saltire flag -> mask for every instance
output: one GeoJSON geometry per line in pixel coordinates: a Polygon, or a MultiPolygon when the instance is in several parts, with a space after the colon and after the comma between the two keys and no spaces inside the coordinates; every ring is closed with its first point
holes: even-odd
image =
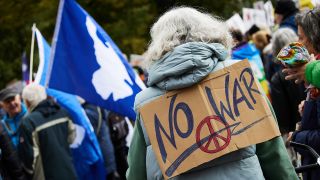
{"type": "Polygon", "coordinates": [[[78,95],[90,103],[100,106],[112,111],[128,117],[133,120],[135,119],[135,114],[133,107],[135,95],[145,87],[143,83],[128,63],[119,49],[108,35],[82,7],[73,0],[61,0],[57,20],[55,32],[52,45],[52,55],[51,53],[48,81],[48,87],[70,93],[78,95]]]}
{"type": "Polygon", "coordinates": [[[45,82],[49,65],[49,61],[51,48],[40,32],[37,28],[34,28],[34,33],[36,34],[36,38],[38,46],[39,58],[39,63],[38,68],[34,82],[43,86],[45,86],[45,82]]]}
{"type": "Polygon", "coordinates": [[[25,85],[29,83],[29,73],[30,69],[29,68],[29,64],[27,56],[25,50],[22,55],[22,76],[23,84],[25,84],[25,85]]]}
{"type": "MultiPolygon", "coordinates": [[[[93,129],[89,120],[85,112],[76,97],[76,96],[67,93],[52,89],[48,88],[46,90],[48,95],[49,95],[56,99],[58,103],[68,111],[73,121],[76,126],[77,132],[77,136],[75,142],[71,146],[73,158],[74,165],[78,175],[78,179],[83,180],[105,179],[105,169],[103,159],[98,142],[93,129]]],[[[49,65],[50,47],[47,42],[41,34],[39,30],[35,28],[35,30],[39,51],[39,65],[36,77],[34,82],[44,86],[45,82],[49,65]]]]}

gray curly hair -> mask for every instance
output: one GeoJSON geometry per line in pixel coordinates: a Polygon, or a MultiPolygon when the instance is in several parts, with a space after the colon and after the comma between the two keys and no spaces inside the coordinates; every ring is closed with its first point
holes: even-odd
{"type": "Polygon", "coordinates": [[[158,20],[152,27],[150,33],[151,37],[151,41],[149,45],[148,49],[145,54],[146,62],[147,67],[153,62],[159,59],[166,53],[170,51],[175,47],[188,42],[220,43],[230,50],[232,42],[232,38],[230,34],[226,23],[221,20],[220,19],[209,14],[203,13],[193,8],[187,7],[179,7],[170,10],[161,16],[158,20]]]}
{"type": "Polygon", "coordinates": [[[298,41],[298,37],[294,31],[292,29],[288,28],[280,28],[274,33],[272,39],[271,38],[272,48],[272,52],[274,57],[276,57],[282,48],[291,43],[294,42],[298,41]]]}
{"type": "Polygon", "coordinates": [[[39,104],[39,103],[47,98],[47,94],[46,93],[45,88],[40,85],[33,83],[31,83],[24,88],[22,92],[22,98],[29,103],[29,105],[28,109],[31,110],[39,104]]]}
{"type": "Polygon", "coordinates": [[[302,12],[296,15],[295,20],[298,26],[301,26],[302,30],[303,28],[304,33],[307,37],[311,43],[315,51],[317,51],[317,53],[320,53],[320,8],[318,7],[311,10],[302,12]]]}

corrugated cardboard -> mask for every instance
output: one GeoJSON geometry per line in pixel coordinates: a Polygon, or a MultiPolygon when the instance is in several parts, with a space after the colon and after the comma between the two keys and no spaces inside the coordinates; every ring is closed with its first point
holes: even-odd
{"type": "Polygon", "coordinates": [[[248,60],[244,60],[211,74],[197,85],[177,91],[172,91],[147,104],[140,109],[140,112],[154,151],[163,174],[166,179],[173,177],[221,156],[248,146],[266,141],[280,135],[277,125],[265,98],[258,86],[258,81],[254,79],[248,60]]]}

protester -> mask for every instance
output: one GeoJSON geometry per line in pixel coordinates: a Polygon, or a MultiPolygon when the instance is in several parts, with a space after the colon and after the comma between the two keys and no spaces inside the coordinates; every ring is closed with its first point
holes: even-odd
{"type": "MultiPolygon", "coordinates": [[[[305,88],[303,84],[298,85],[293,82],[295,81],[285,81],[285,73],[282,73],[282,65],[279,65],[281,68],[277,67],[273,69],[279,69],[272,77],[270,84],[271,92],[272,105],[274,109],[277,118],[281,133],[286,136],[290,132],[295,130],[296,123],[301,120],[300,116],[298,112],[298,106],[301,101],[305,99],[306,95],[305,88]]],[[[289,28],[281,28],[274,33],[272,41],[273,53],[275,58],[281,49],[290,43],[295,42],[299,39],[293,30],[289,28]]]]}
{"type": "Polygon", "coordinates": [[[297,14],[298,10],[296,7],[295,3],[291,0],[279,0],[276,2],[275,11],[275,24],[278,24],[280,29],[285,27],[290,28],[296,32],[297,32],[297,26],[295,22],[295,15],[297,14]]]}
{"type": "Polygon", "coordinates": [[[14,86],[10,86],[0,91],[0,102],[1,106],[6,113],[5,117],[0,121],[3,125],[5,130],[8,134],[12,142],[15,147],[18,145],[19,140],[19,134],[18,129],[21,123],[22,118],[26,115],[27,111],[27,109],[25,105],[21,101],[19,89],[14,86]]]}
{"type": "Polygon", "coordinates": [[[264,54],[264,52],[268,52],[264,49],[270,44],[271,37],[270,33],[265,30],[261,30],[253,34],[252,39],[253,43],[255,46],[259,51],[261,59],[263,64],[263,68],[265,69],[265,65],[268,58],[267,59],[268,54],[264,54]]]}
{"type": "Polygon", "coordinates": [[[271,35],[265,30],[261,30],[253,34],[252,38],[253,42],[258,50],[260,50],[260,53],[262,53],[264,48],[269,44],[271,39],[271,35]]]}
{"type": "Polygon", "coordinates": [[[254,24],[249,28],[248,32],[247,30],[244,36],[245,40],[246,41],[248,42],[252,40],[252,38],[253,34],[254,34],[259,31],[260,31],[260,28],[255,24],[254,24]]]}
{"type": "Polygon", "coordinates": [[[12,143],[10,138],[4,128],[2,124],[0,124],[0,179],[2,178],[5,180],[25,180],[26,178],[25,174],[23,170],[22,166],[17,153],[12,143]]]}
{"type": "Polygon", "coordinates": [[[146,79],[147,81],[146,75],[143,69],[139,66],[132,66],[132,67],[136,72],[140,78],[144,83],[145,85],[146,83],[146,79]]]}
{"type": "Polygon", "coordinates": [[[239,29],[230,29],[230,33],[232,37],[233,40],[232,47],[235,49],[245,44],[246,42],[242,33],[239,29]]]}
{"type": "Polygon", "coordinates": [[[297,37],[296,33],[292,30],[287,30],[290,28],[280,28],[282,29],[278,29],[272,36],[270,44],[266,47],[264,51],[267,56],[265,59],[264,66],[265,68],[266,78],[270,83],[271,81],[272,76],[282,68],[280,64],[275,63],[275,59],[277,55],[277,54],[280,50],[288,41],[287,39],[290,39],[291,37],[296,38],[295,41],[297,41],[297,37]],[[283,30],[289,33],[287,36],[283,31],[283,30]],[[292,33],[293,31],[293,35],[292,33]],[[267,49],[268,47],[268,51],[267,49]]]}
{"type": "MultiPolygon", "coordinates": [[[[298,25],[298,30],[299,42],[300,42],[305,45],[309,53],[314,55],[316,59],[320,59],[320,19],[319,17],[320,13],[320,9],[318,6],[318,8],[300,13],[296,16],[296,21],[298,25]]],[[[300,83],[304,81],[305,79],[305,71],[307,64],[303,65],[305,66],[302,66],[294,68],[287,68],[282,71],[289,74],[286,77],[287,80],[295,79],[295,83],[300,83]]]]}
{"type": "MultiPolygon", "coordinates": [[[[243,60],[248,59],[252,67],[253,71],[255,75],[258,79],[265,93],[269,98],[269,85],[266,79],[264,68],[264,65],[261,58],[260,53],[260,52],[252,41],[242,41],[234,47],[232,49],[231,54],[231,58],[234,60],[243,60]]],[[[256,29],[258,33],[258,31],[260,30],[256,29]]],[[[253,29],[251,33],[254,32],[253,29]]],[[[250,31],[251,30],[247,31],[250,32],[250,31]]]]}
{"type": "MultiPolygon", "coordinates": [[[[146,59],[150,63],[148,84],[150,87],[138,94],[136,98],[135,105],[136,110],[152,100],[168,91],[187,87],[197,83],[218,67],[228,66],[236,61],[224,61],[228,54],[227,50],[231,45],[231,37],[228,31],[226,24],[208,14],[202,13],[192,8],[183,7],[173,9],[165,13],[153,26],[151,30],[151,36],[152,40],[146,55],[146,59]]],[[[172,179],[220,179],[218,180],[228,179],[298,179],[290,162],[281,137],[276,137],[266,142],[244,148],[225,155],[209,162],[202,166],[197,167],[177,176],[172,179]]],[[[127,172],[127,179],[164,179],[157,162],[155,163],[156,159],[142,120],[138,111],[135,127],[134,136],[129,151],[128,161],[129,163],[129,168],[127,172]]]]}
{"type": "Polygon", "coordinates": [[[95,106],[86,102],[82,102],[82,106],[84,109],[93,127],[98,140],[103,157],[106,171],[107,177],[106,179],[111,180],[115,180],[120,179],[120,176],[117,170],[116,158],[115,157],[114,147],[111,140],[110,133],[107,121],[107,114],[105,110],[97,106],[95,106]]]}
{"type": "MultiPolygon", "coordinates": [[[[276,58],[281,49],[290,43],[295,42],[299,39],[296,34],[291,28],[281,28],[276,31],[273,35],[272,42],[272,49],[274,58],[272,62],[269,62],[269,73],[272,73],[271,69],[275,71],[270,82],[271,95],[272,105],[276,115],[282,137],[285,142],[289,134],[289,132],[294,131],[296,127],[296,123],[302,120],[298,111],[298,106],[301,101],[305,99],[306,96],[304,84],[297,85],[294,81],[285,81],[285,75],[282,71],[283,67],[281,64],[277,64],[276,58]]],[[[287,150],[292,162],[296,166],[300,163],[299,159],[296,153],[293,148],[286,144],[287,150]]]]}
{"type": "Polygon", "coordinates": [[[129,130],[127,122],[124,117],[114,112],[109,111],[107,119],[109,124],[110,130],[111,139],[113,143],[115,151],[115,155],[117,164],[117,169],[120,175],[121,179],[125,180],[126,179],[125,175],[128,168],[128,164],[127,160],[128,150],[126,139],[127,136],[129,132],[129,130]]]}
{"type": "Polygon", "coordinates": [[[20,143],[18,147],[20,157],[23,162],[25,170],[31,175],[33,179],[54,179],[58,180],[65,179],[71,180],[76,178],[76,174],[72,162],[69,146],[73,141],[75,137],[75,126],[69,118],[66,112],[51,99],[46,99],[47,97],[45,90],[42,86],[34,84],[30,84],[24,88],[22,94],[23,99],[28,109],[29,113],[23,120],[21,123],[20,134],[20,143]]]}
{"type": "MultiPolygon", "coordinates": [[[[319,123],[320,117],[320,93],[318,93],[319,89],[309,85],[307,99],[300,105],[302,113],[301,126],[294,132],[289,135],[288,141],[292,140],[292,141],[308,145],[315,149],[320,154],[320,140],[319,131],[320,127],[319,123]]],[[[320,8],[316,8],[312,10],[300,13],[296,16],[296,20],[298,27],[299,42],[303,43],[306,47],[310,54],[314,54],[316,56],[311,58],[312,60],[319,59],[320,55],[320,8]]],[[[306,80],[305,75],[307,75],[309,80],[311,84],[316,82],[312,79],[319,79],[318,75],[313,74],[313,69],[316,62],[310,62],[306,64],[295,68],[287,68],[282,71],[289,74],[285,77],[288,81],[294,79],[297,84],[306,80]],[[306,72],[307,66],[308,68],[306,72]]],[[[315,159],[307,152],[298,148],[295,149],[301,154],[302,158],[302,165],[312,164],[318,161],[315,159]]],[[[320,179],[320,169],[312,169],[314,170],[307,171],[303,173],[303,179],[309,180],[313,180],[320,179]]]]}

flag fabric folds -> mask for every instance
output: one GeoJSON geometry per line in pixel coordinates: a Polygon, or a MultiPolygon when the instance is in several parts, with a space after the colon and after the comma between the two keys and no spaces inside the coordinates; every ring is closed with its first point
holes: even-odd
{"type": "Polygon", "coordinates": [[[90,103],[94,104],[128,117],[135,120],[135,114],[133,107],[135,95],[145,87],[143,83],[128,63],[119,49],[108,35],[96,22],[92,17],[73,0],[61,0],[58,15],[56,27],[52,45],[52,53],[50,61],[49,74],[47,81],[49,87],[80,96],[90,103]]]}
{"type": "Polygon", "coordinates": [[[50,53],[51,48],[44,38],[40,32],[37,28],[34,29],[36,36],[39,52],[39,64],[36,76],[34,82],[43,86],[45,85],[45,78],[46,78],[49,65],[49,61],[50,53]]]}
{"type": "Polygon", "coordinates": [[[24,84],[28,84],[29,82],[29,73],[30,69],[29,68],[29,64],[26,54],[26,52],[23,52],[22,57],[22,79],[24,84]]]}
{"type": "MultiPolygon", "coordinates": [[[[105,179],[105,172],[102,155],[100,149],[97,138],[94,133],[94,131],[88,118],[79,102],[75,96],[67,93],[52,89],[48,88],[46,90],[48,95],[49,95],[56,99],[58,103],[68,111],[73,121],[76,126],[77,134],[76,140],[74,142],[71,146],[74,164],[79,179],[83,180],[92,179],[105,179]]],[[[39,65],[35,81],[37,83],[44,86],[49,64],[50,46],[43,37],[38,29],[35,29],[36,36],[39,50],[39,65]]]]}

